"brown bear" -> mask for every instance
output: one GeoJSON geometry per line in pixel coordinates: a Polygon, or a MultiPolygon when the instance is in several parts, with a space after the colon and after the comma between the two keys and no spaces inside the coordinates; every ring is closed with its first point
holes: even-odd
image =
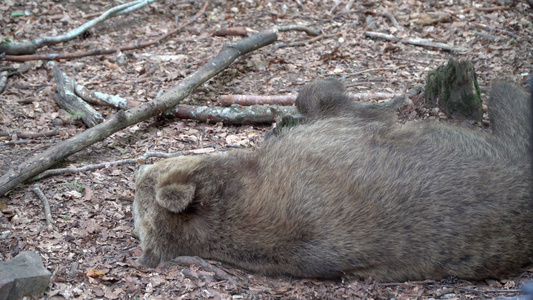
{"type": "Polygon", "coordinates": [[[413,122],[399,126],[391,109],[346,101],[344,88],[338,82],[326,80],[312,83],[301,90],[297,104],[309,121],[284,131],[254,150],[237,150],[222,154],[166,159],[154,165],[140,167],[136,175],[136,192],[134,204],[135,224],[144,254],[138,259],[141,264],[152,267],[178,256],[194,256],[223,261],[248,270],[269,275],[284,275],[312,278],[332,278],[344,276],[369,276],[382,281],[437,279],[449,276],[472,279],[502,276],[533,263],[533,200],[532,196],[530,103],[527,95],[519,86],[500,80],[493,84],[489,106],[492,133],[439,122],[413,122]]]}

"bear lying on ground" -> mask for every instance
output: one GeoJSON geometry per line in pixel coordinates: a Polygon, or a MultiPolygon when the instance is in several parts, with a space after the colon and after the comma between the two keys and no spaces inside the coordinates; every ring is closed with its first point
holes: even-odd
{"type": "Polygon", "coordinates": [[[437,279],[449,276],[472,279],[502,276],[531,264],[533,257],[533,200],[532,195],[530,103],[527,95],[519,86],[498,80],[492,86],[489,108],[492,133],[439,122],[413,122],[402,126],[396,123],[394,110],[379,106],[350,102],[342,84],[331,79],[308,84],[299,94],[297,106],[308,119],[305,124],[285,130],[255,150],[236,150],[223,154],[166,159],[152,166],[143,166],[137,171],[134,216],[143,251],[138,263],[151,267],[178,256],[195,256],[227,262],[244,269],[269,275],[284,275],[312,278],[334,278],[344,276],[369,276],[382,281],[437,279]]]}

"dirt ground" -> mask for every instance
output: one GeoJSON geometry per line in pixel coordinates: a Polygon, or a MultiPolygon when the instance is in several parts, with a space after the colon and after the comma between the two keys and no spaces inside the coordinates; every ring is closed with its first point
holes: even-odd
{"type": "MultiPolygon", "coordinates": [[[[245,27],[251,34],[278,26],[299,24],[323,30],[323,38],[315,40],[301,32],[281,33],[280,41],[243,56],[184,100],[187,104],[216,105],[219,95],[232,94],[282,95],[296,93],[302,85],[318,78],[346,76],[346,84],[351,93],[379,92],[404,93],[425,82],[426,74],[451,58],[470,59],[474,64],[484,99],[491,80],[502,77],[511,79],[525,86],[533,68],[533,9],[524,1],[500,0],[496,1],[422,0],[388,1],[253,1],[211,1],[203,13],[194,18],[203,8],[205,1],[168,1],[160,0],[140,10],[105,21],[74,40],[39,49],[37,53],[69,53],[131,45],[151,40],[187,22],[192,24],[157,45],[118,54],[91,56],[55,62],[64,72],[91,90],[142,102],[150,102],[215,56],[225,43],[242,39],[238,36],[213,36],[214,32],[222,28],[245,27]],[[398,42],[405,38],[422,38],[467,49],[464,54],[398,42]],[[394,41],[366,38],[365,31],[386,33],[397,37],[394,41]],[[430,14],[442,17],[427,23],[430,14]],[[387,14],[396,17],[398,25],[393,24],[387,14]]],[[[533,268],[506,278],[474,282],[449,278],[439,281],[380,283],[372,279],[327,281],[286,278],[271,278],[253,274],[211,260],[236,281],[221,280],[211,271],[196,265],[171,264],[153,269],[134,267],[134,260],[142,254],[134,232],[131,207],[134,196],[133,163],[50,177],[30,184],[22,184],[0,199],[0,260],[9,260],[22,251],[37,251],[53,276],[44,299],[372,299],[455,299],[500,298],[516,296],[522,283],[533,277],[533,268]],[[46,226],[42,202],[32,190],[37,183],[50,203],[54,225],[51,231],[46,226]]],[[[62,114],[54,100],[55,80],[44,61],[30,61],[27,72],[10,76],[5,89],[0,95],[0,175],[36,154],[85,130],[83,123],[54,122],[62,114]],[[43,133],[57,128],[58,134],[46,137],[24,137],[23,133],[43,133]]],[[[148,151],[170,153],[185,150],[211,148],[219,151],[258,146],[271,125],[239,126],[155,117],[123,130],[69,157],[56,167],[75,167],[139,157],[148,151]]],[[[33,1],[3,0],[0,4],[0,38],[20,41],[63,34],[87,22],[104,11],[124,2],[96,0],[55,0],[33,1]]],[[[443,114],[422,107],[415,99],[416,110],[404,113],[403,120],[430,118],[446,121],[443,114]]],[[[102,106],[94,106],[107,119],[119,110],[102,106]]],[[[0,67],[19,67],[21,63],[0,60],[0,67]]]]}

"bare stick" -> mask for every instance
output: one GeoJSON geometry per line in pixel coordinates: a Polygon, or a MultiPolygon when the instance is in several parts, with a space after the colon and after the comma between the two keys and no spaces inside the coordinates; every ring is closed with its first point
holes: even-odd
{"type": "Polygon", "coordinates": [[[219,104],[222,106],[231,106],[232,104],[236,104],[245,106],[258,105],[273,105],[288,106],[293,105],[297,95],[279,95],[273,96],[251,95],[221,95],[218,100],[219,104]]]}
{"type": "Polygon", "coordinates": [[[370,72],[377,71],[394,70],[398,69],[395,67],[393,68],[374,68],[368,69],[361,71],[344,75],[341,78],[342,81],[344,81],[348,78],[352,76],[355,76],[370,72]]]}
{"type": "Polygon", "coordinates": [[[20,140],[13,142],[9,142],[1,143],[0,145],[0,149],[3,148],[5,148],[9,146],[24,144],[34,143],[38,143],[40,144],[48,142],[52,142],[52,140],[20,140]]]}
{"type": "Polygon", "coordinates": [[[39,180],[49,176],[62,175],[73,174],[97,169],[108,168],[112,166],[116,166],[130,164],[140,164],[145,163],[148,158],[154,157],[167,158],[188,155],[195,155],[216,152],[217,150],[213,148],[205,148],[201,149],[186,150],[172,153],[154,152],[147,152],[138,158],[126,159],[115,161],[88,165],[81,167],[64,168],[54,169],[47,170],[36,176],[30,179],[33,181],[39,180]]]}
{"type": "Polygon", "coordinates": [[[433,42],[429,40],[425,39],[414,38],[400,39],[392,35],[376,32],[365,32],[365,35],[372,38],[379,38],[394,42],[395,41],[407,44],[410,44],[418,46],[437,48],[444,50],[462,53],[467,53],[468,49],[461,47],[456,47],[452,46],[442,43],[433,42]]]}
{"type": "Polygon", "coordinates": [[[50,230],[54,229],[53,228],[52,224],[54,223],[53,218],[52,220],[51,212],[48,200],[44,194],[41,190],[38,184],[35,184],[33,190],[38,197],[40,198],[43,203],[47,228],[50,230]]]}
{"type": "MultiPolygon", "coordinates": [[[[234,104],[245,106],[269,105],[284,106],[293,106],[298,95],[283,95],[273,96],[251,95],[221,95],[218,100],[221,106],[230,106],[234,104]]],[[[223,108],[215,107],[202,107],[196,106],[192,107],[181,105],[182,109],[187,112],[182,112],[181,118],[192,118],[198,114],[213,116],[220,114],[224,114],[226,118],[231,118],[233,125],[237,120],[231,113],[223,108]],[[196,113],[190,112],[190,110],[196,111],[196,113]]],[[[401,94],[386,93],[380,92],[368,92],[353,94],[350,96],[356,101],[384,99],[391,98],[401,95],[401,94]]],[[[263,107],[258,107],[259,110],[249,110],[245,108],[233,107],[235,114],[244,114],[249,115],[250,121],[254,121],[254,118],[260,117],[256,122],[261,122],[265,116],[259,114],[261,113],[270,114],[270,110],[263,110],[263,107]]],[[[297,111],[289,108],[290,109],[284,111],[285,114],[290,115],[297,113],[297,111]]],[[[397,69],[395,68],[379,68],[375,69],[370,69],[365,71],[385,69],[397,69]]],[[[363,73],[366,71],[358,72],[359,74],[363,73]]],[[[348,76],[353,75],[356,73],[347,75],[348,76]]],[[[277,107],[278,111],[281,107],[277,107]]]]}
{"type": "Polygon", "coordinates": [[[239,124],[237,125],[271,123],[275,122],[275,117],[277,114],[288,115],[292,115],[297,114],[297,109],[293,106],[257,106],[259,105],[244,107],[213,107],[186,105],[178,105],[177,107],[170,110],[164,114],[168,117],[175,117],[183,119],[193,119],[202,122],[208,122],[212,123],[223,122],[226,124],[239,124]]]}
{"type": "Polygon", "coordinates": [[[203,259],[197,256],[179,256],[171,261],[178,264],[187,265],[196,265],[200,267],[205,270],[213,272],[215,274],[215,278],[221,280],[226,280],[232,284],[237,285],[233,278],[224,271],[218,267],[214,266],[203,259]]]}
{"type": "Polygon", "coordinates": [[[492,7],[472,7],[460,10],[460,13],[463,13],[473,11],[477,11],[492,12],[496,11],[507,10],[511,8],[511,6],[496,6],[492,7]]]}
{"type": "Polygon", "coordinates": [[[242,27],[232,27],[230,28],[222,28],[218,30],[213,33],[214,36],[240,36],[244,37],[248,36],[248,31],[246,28],[242,27]]]}
{"type": "Polygon", "coordinates": [[[383,99],[388,99],[401,96],[403,95],[401,94],[386,93],[380,92],[369,92],[365,93],[362,93],[354,94],[353,97],[354,100],[359,101],[370,100],[370,99],[374,100],[383,99]]]}
{"type": "Polygon", "coordinates": [[[10,72],[6,71],[1,71],[0,74],[0,92],[1,94],[7,85],[7,81],[8,73],[10,72]]]}
{"type": "Polygon", "coordinates": [[[209,61],[158,98],[153,101],[126,111],[120,111],[104,122],[86,130],[78,135],[57,145],[11,169],[0,178],[0,195],[4,195],[18,184],[44,171],[64,158],[106,138],[117,131],[161,113],[175,106],[202,84],[226,68],[237,58],[250,52],[275,42],[278,38],[277,29],[257,34],[234,43],[228,43],[221,49],[218,55],[209,61]]]}
{"type": "Polygon", "coordinates": [[[53,130],[52,130],[41,132],[32,132],[26,131],[18,132],[14,133],[16,134],[18,138],[28,139],[33,138],[48,137],[53,136],[58,134],[60,132],[56,129],[53,130]]]}
{"type": "Polygon", "coordinates": [[[445,287],[455,289],[463,290],[476,293],[518,293],[522,291],[517,289],[501,290],[497,289],[483,290],[476,289],[458,286],[450,285],[428,285],[428,287],[445,287]]]}
{"type": "Polygon", "coordinates": [[[67,33],[63,35],[52,37],[42,37],[31,41],[23,42],[4,42],[0,44],[0,53],[4,53],[12,55],[27,54],[35,53],[37,49],[42,47],[72,40],[84,32],[101,22],[113,17],[136,10],[158,0],[138,0],[117,6],[105,12],[97,18],[94,19],[67,33]]]}
{"type": "Polygon", "coordinates": [[[311,27],[296,25],[289,25],[285,26],[277,27],[278,28],[274,29],[280,32],[295,31],[301,31],[311,36],[318,36],[322,34],[322,31],[320,30],[316,30],[309,28],[311,27]]]}

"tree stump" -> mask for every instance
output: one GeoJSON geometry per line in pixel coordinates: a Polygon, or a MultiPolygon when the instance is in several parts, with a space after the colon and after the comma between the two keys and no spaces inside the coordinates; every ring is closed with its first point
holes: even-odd
{"type": "Polygon", "coordinates": [[[471,62],[467,60],[458,61],[451,58],[447,64],[439,67],[428,74],[425,90],[425,104],[436,105],[445,113],[457,119],[481,121],[483,116],[483,112],[479,86],[477,82],[475,70],[471,62]]]}

